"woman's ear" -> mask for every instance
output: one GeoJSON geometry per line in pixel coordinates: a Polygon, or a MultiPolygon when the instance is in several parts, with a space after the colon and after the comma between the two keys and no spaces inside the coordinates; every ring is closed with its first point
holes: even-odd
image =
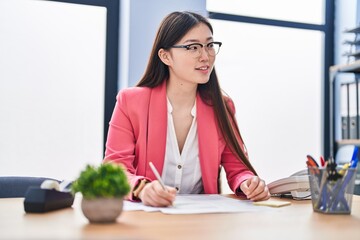
{"type": "Polygon", "coordinates": [[[158,55],[160,59],[164,64],[169,66],[170,64],[170,56],[168,51],[167,51],[162,48],[160,50],[159,48],[158,55]]]}

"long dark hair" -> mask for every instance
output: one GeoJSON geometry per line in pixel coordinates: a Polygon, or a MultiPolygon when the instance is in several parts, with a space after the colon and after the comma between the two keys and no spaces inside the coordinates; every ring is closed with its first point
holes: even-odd
{"type": "MultiPolygon", "coordinates": [[[[148,87],[152,88],[158,86],[169,78],[169,71],[168,66],[163,63],[158,56],[158,51],[162,48],[166,50],[177,43],[189,30],[201,23],[206,24],[213,34],[213,28],[206,18],[198,14],[191,12],[173,12],[165,17],[158,30],[153,46],[145,73],[136,86],[148,87]]],[[[214,68],[207,83],[198,85],[198,90],[203,101],[207,104],[213,106],[216,118],[219,126],[226,142],[229,146],[232,152],[255,174],[257,174],[247,157],[240,146],[239,139],[243,140],[236,122],[234,114],[228,104],[226,98],[223,94],[219,85],[218,79],[214,68]]]]}

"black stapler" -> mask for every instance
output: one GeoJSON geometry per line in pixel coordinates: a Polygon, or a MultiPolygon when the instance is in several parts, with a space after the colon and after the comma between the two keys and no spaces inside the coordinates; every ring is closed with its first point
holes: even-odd
{"type": "Polygon", "coordinates": [[[25,195],[24,206],[25,212],[30,213],[42,213],[46,212],[60,209],[70,207],[72,206],[74,200],[74,196],[68,191],[60,191],[56,189],[49,189],[38,187],[29,187],[25,195]]]}

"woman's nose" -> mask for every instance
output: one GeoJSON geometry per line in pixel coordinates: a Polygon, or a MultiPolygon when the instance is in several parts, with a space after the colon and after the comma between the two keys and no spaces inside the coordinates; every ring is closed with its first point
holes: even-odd
{"type": "Polygon", "coordinates": [[[199,58],[201,61],[208,60],[209,60],[209,54],[205,47],[204,47],[200,49],[200,53],[199,58]]]}

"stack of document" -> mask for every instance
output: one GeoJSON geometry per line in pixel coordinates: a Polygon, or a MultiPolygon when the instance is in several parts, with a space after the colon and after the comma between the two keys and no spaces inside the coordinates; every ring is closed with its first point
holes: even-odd
{"type": "Polygon", "coordinates": [[[176,199],[173,206],[169,207],[152,207],[146,206],[140,202],[136,202],[124,201],[124,211],[135,211],[140,210],[148,212],[160,211],[166,214],[190,214],[213,213],[234,213],[245,212],[268,211],[274,211],[274,209],[262,206],[258,206],[254,205],[252,201],[248,200],[242,200],[231,198],[216,194],[192,194],[190,195],[177,195],[176,199]]]}

